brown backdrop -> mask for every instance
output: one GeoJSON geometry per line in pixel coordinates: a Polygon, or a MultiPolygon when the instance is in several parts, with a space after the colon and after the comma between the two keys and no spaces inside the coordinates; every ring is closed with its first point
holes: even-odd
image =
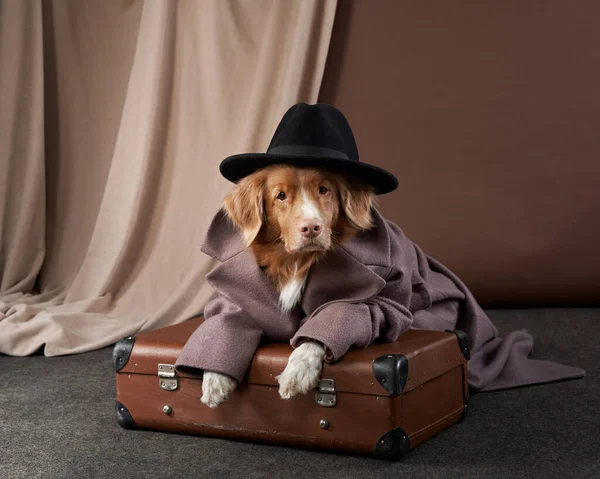
{"type": "Polygon", "coordinates": [[[381,199],[382,212],[403,227],[409,236],[463,277],[483,304],[490,305],[593,303],[600,297],[600,255],[597,250],[600,227],[600,96],[598,86],[600,82],[600,1],[501,2],[493,1],[467,2],[379,0],[375,2],[345,0],[339,4],[320,100],[341,107],[353,126],[362,159],[390,169],[400,178],[400,190],[381,199]]]}

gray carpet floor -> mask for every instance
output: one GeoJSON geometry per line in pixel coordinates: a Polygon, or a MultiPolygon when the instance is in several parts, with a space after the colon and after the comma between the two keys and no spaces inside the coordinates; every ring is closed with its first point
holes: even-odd
{"type": "Polygon", "coordinates": [[[401,463],[388,463],[373,459],[197,437],[122,429],[116,424],[114,402],[115,389],[110,348],[74,356],[51,358],[36,356],[24,358],[0,357],[0,478],[105,478],[114,477],[283,478],[375,478],[382,477],[431,478],[571,478],[600,478],[600,368],[598,358],[600,350],[600,309],[578,308],[574,309],[496,310],[488,312],[501,332],[525,328],[537,338],[533,357],[555,360],[587,369],[587,376],[583,379],[472,396],[468,418],[418,447],[401,463]]]}

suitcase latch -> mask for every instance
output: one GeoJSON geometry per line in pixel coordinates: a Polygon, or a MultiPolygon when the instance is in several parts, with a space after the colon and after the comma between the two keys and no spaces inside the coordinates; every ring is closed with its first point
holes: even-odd
{"type": "Polygon", "coordinates": [[[334,407],[337,403],[337,399],[335,385],[335,381],[332,379],[321,379],[318,384],[315,394],[315,401],[318,405],[326,407],[334,407]]]}
{"type": "Polygon", "coordinates": [[[160,387],[165,390],[170,391],[175,391],[178,387],[178,380],[176,376],[175,370],[175,366],[170,364],[158,364],[158,374],[160,387]]]}

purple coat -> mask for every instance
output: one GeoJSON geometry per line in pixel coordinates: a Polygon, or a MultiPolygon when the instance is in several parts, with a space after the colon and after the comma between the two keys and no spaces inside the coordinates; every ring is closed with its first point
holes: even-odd
{"type": "Polygon", "coordinates": [[[524,331],[513,332],[504,339],[499,338],[497,330],[462,281],[443,265],[428,256],[405,236],[398,226],[384,219],[377,211],[373,210],[375,227],[349,240],[328,254],[310,270],[301,305],[284,317],[278,308],[278,291],[258,266],[252,251],[244,246],[241,234],[234,228],[221,211],[214,217],[201,251],[221,262],[206,277],[217,294],[204,308],[205,321],[191,336],[177,360],[176,367],[199,373],[205,369],[223,373],[239,381],[243,378],[261,340],[288,341],[295,347],[308,338],[324,343],[327,363],[338,360],[352,347],[365,347],[375,341],[393,341],[408,328],[437,330],[460,329],[467,333],[471,352],[469,364],[469,384],[473,389],[490,390],[584,376],[583,370],[545,361],[527,359],[532,349],[532,337],[524,331]]]}

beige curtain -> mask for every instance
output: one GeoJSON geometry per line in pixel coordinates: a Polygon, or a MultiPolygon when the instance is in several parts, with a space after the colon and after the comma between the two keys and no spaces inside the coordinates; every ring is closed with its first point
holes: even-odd
{"type": "Polygon", "coordinates": [[[30,355],[43,346],[46,356],[80,352],[106,346],[129,334],[177,323],[199,313],[212,293],[204,278],[214,264],[198,250],[211,218],[232,186],[218,174],[217,164],[229,154],[265,150],[276,125],[288,106],[298,101],[315,102],[319,91],[334,20],[336,0],[203,0],[191,1],[2,0],[0,4],[0,352],[13,355],[30,355]]]}

